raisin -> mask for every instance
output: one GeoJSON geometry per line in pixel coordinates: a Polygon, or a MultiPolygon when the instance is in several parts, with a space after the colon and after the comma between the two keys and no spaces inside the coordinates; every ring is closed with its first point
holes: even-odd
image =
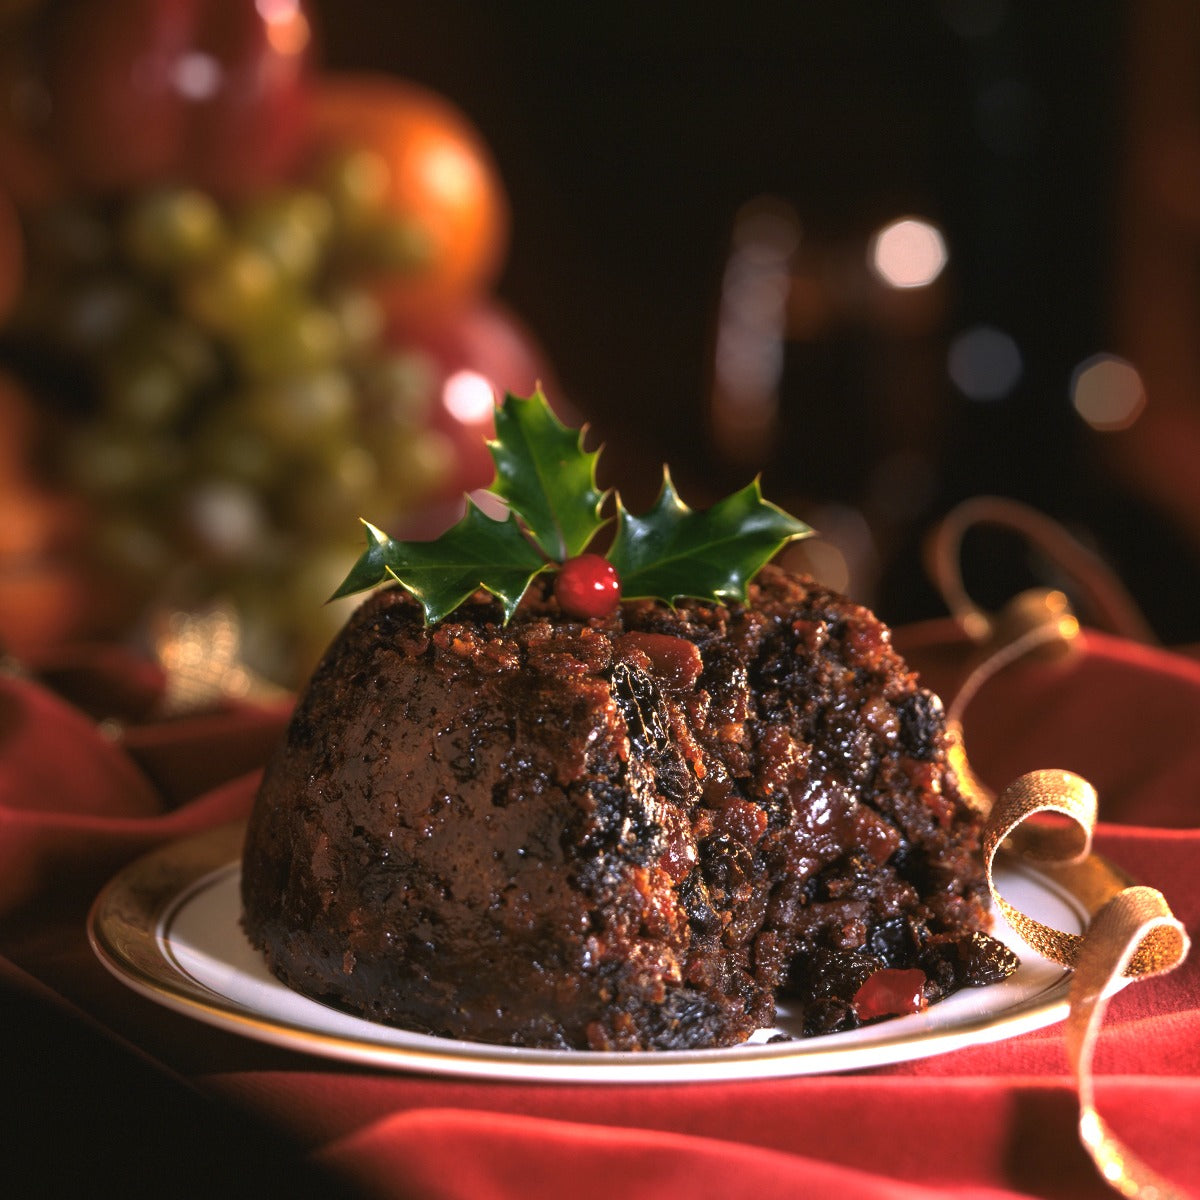
{"type": "Polygon", "coordinates": [[[901,744],[908,753],[919,759],[931,759],[935,754],[938,736],[944,719],[941,700],[929,689],[917,689],[899,709],[901,744]]]}
{"type": "Polygon", "coordinates": [[[753,859],[749,850],[740,842],[724,833],[716,832],[704,841],[701,847],[701,860],[705,877],[712,885],[729,890],[735,889],[751,877],[753,870],[753,859]]]}
{"type": "Polygon", "coordinates": [[[638,752],[643,755],[664,750],[670,741],[670,723],[665,711],[663,699],[654,681],[645,673],[626,662],[617,662],[612,671],[612,693],[625,720],[631,741],[638,752]]]}
{"type": "Polygon", "coordinates": [[[931,980],[946,992],[965,987],[979,987],[1002,981],[1014,972],[1019,965],[1019,958],[1008,947],[991,936],[978,931],[974,931],[964,938],[933,942],[920,957],[920,963],[931,980]]]}
{"type": "Polygon", "coordinates": [[[708,933],[717,933],[721,926],[721,917],[712,904],[708,888],[698,871],[693,871],[680,886],[678,894],[680,902],[691,924],[701,932],[708,933]]]}
{"type": "Polygon", "coordinates": [[[917,938],[911,919],[905,915],[899,915],[872,927],[867,940],[867,947],[872,954],[890,966],[906,966],[911,963],[918,946],[917,938]]]}
{"type": "Polygon", "coordinates": [[[856,1027],[858,1020],[851,1004],[843,1000],[831,998],[822,998],[805,1006],[803,1017],[803,1032],[806,1037],[810,1037],[833,1033],[856,1027]]]}
{"type": "Polygon", "coordinates": [[[962,986],[983,986],[1001,981],[1013,973],[1019,965],[1019,958],[1014,952],[1001,942],[987,934],[975,931],[966,939],[954,944],[958,947],[962,986]]]}

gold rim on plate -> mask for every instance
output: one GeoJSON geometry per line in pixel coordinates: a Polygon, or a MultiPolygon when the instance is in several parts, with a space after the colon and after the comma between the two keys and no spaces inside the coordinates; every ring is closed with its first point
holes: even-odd
{"type": "MultiPolygon", "coordinates": [[[[786,1016],[779,1030],[761,1032],[755,1040],[732,1048],[634,1054],[539,1050],[456,1041],[395,1029],[354,1017],[297,994],[272,977],[247,942],[238,922],[236,896],[244,822],[217,828],[154,850],[121,870],[99,894],[89,914],[87,935],[103,966],[134,991],[196,1020],[268,1043],[314,1055],[397,1070],[475,1077],[574,1082],[663,1082],[761,1078],[846,1071],[921,1058],[1007,1038],[1059,1022],[1067,1016],[1070,972],[1036,955],[1011,934],[1023,966],[1011,981],[957,993],[923,1013],[828,1036],[768,1042],[772,1033],[787,1033],[786,1016]]],[[[1038,906],[1052,905],[1060,922],[1064,913],[1083,930],[1089,912],[1083,899],[1032,867],[1013,863],[1005,867],[1038,906]]]]}

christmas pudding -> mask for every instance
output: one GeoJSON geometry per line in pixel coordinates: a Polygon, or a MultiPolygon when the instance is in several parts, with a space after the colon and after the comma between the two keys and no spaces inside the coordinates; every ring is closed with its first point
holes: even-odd
{"type": "Polygon", "coordinates": [[[434,543],[397,543],[368,525],[368,548],[341,589],[349,593],[392,579],[357,609],[318,667],[264,776],[249,823],[241,872],[245,930],[277,976],[296,991],[378,1022],[457,1039],[533,1047],[625,1051],[729,1046],[774,1023],[777,1000],[785,999],[798,1032],[817,1035],[923,1007],[959,987],[1002,979],[1016,960],[989,935],[978,815],[958,790],[940,704],[894,651],[887,628],[862,606],[768,563],[783,543],[812,531],[762,500],[756,483],[703,513],[686,508],[667,479],[653,511],[635,518],[616,501],[616,532],[605,558],[587,549],[606,524],[594,461],[538,398],[508,398],[497,411],[496,492],[511,508],[501,523],[470,506],[462,522],[434,543]]]}

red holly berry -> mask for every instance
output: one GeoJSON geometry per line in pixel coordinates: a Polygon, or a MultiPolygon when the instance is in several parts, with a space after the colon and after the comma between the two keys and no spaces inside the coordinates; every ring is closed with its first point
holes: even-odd
{"type": "Polygon", "coordinates": [[[621,584],[615,568],[599,554],[585,553],[563,562],[555,582],[555,595],[562,610],[568,614],[582,619],[607,616],[615,610],[620,600],[621,584]]]}

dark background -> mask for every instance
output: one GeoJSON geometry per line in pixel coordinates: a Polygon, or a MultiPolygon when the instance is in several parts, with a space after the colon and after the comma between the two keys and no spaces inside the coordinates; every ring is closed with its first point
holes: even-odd
{"type": "MultiPolygon", "coordinates": [[[[1114,3],[1013,4],[998,0],[893,4],[753,4],[702,17],[694,6],[448,3],[437,6],[324,0],[313,5],[326,68],[388,71],[430,86],[457,103],[481,130],[498,162],[514,209],[512,242],[498,292],[535,331],[568,397],[603,437],[623,491],[654,494],[660,460],[669,461],[686,497],[699,504],[763,471],[766,493],[803,515],[846,517],[871,531],[870,567],[853,576],[855,590],[893,623],[943,612],[920,567],[919,543],[936,519],[961,498],[987,491],[1018,498],[1059,519],[1110,561],[1167,642],[1200,639],[1190,595],[1198,555],[1186,536],[1112,474],[1098,436],[1077,417],[1068,401],[1071,374],[1091,354],[1122,349],[1113,319],[1121,173],[1127,146],[1130,11],[1114,3]],[[892,217],[915,212],[941,226],[951,251],[934,316],[919,327],[890,328],[853,306],[814,336],[788,345],[779,434],[758,463],[730,463],[707,432],[714,314],[733,221],[741,205],[764,194],[786,199],[801,220],[804,250],[822,261],[860,261],[871,232],[892,217]],[[1016,388],[1000,401],[972,402],[956,391],[945,373],[945,350],[958,332],[981,321],[1005,330],[1020,348],[1024,369],[1016,388]],[[884,471],[891,445],[908,439],[908,474],[884,471]]],[[[982,552],[976,583],[983,602],[999,603],[1037,573],[1022,554],[997,546],[982,552]]]]}

